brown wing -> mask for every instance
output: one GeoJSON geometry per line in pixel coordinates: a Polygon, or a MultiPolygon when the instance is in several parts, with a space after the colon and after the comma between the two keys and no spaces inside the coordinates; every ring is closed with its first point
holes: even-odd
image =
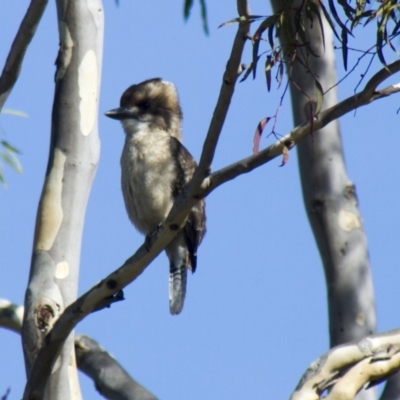
{"type": "MultiPolygon", "coordinates": [[[[197,261],[197,250],[205,234],[206,230],[205,199],[198,202],[192,209],[189,214],[183,231],[185,235],[185,241],[189,251],[191,268],[192,272],[195,272],[197,261]]],[[[182,192],[184,187],[191,179],[197,166],[196,162],[187,149],[175,138],[171,136],[171,149],[177,162],[177,180],[173,183],[172,192],[173,197],[179,196],[182,192]]]]}

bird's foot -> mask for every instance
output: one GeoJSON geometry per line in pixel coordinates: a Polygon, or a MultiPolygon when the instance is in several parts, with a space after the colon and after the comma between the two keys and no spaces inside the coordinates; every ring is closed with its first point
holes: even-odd
{"type": "Polygon", "coordinates": [[[159,223],[155,230],[146,235],[145,240],[145,247],[147,252],[149,252],[152,246],[152,243],[155,238],[158,234],[162,226],[162,223],[159,223]]]}

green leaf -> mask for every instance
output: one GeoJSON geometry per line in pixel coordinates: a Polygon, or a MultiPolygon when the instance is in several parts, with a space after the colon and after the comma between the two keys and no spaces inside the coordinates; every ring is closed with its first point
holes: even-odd
{"type": "Polygon", "coordinates": [[[267,118],[263,118],[258,124],[253,138],[253,154],[256,155],[258,154],[260,145],[260,141],[262,133],[265,127],[271,118],[269,117],[265,117],[267,118]]]}
{"type": "MultiPolygon", "coordinates": [[[[342,29],[346,29],[347,30],[350,35],[351,33],[351,32],[345,25],[341,20],[338,14],[337,13],[333,0],[329,0],[329,6],[333,16],[336,21],[342,29]]],[[[321,3],[322,5],[322,2],[321,3]]]]}
{"type": "Polygon", "coordinates": [[[2,144],[4,148],[5,148],[10,152],[14,153],[21,154],[19,150],[6,141],[4,140],[3,139],[0,143],[2,144]]]}
{"type": "Polygon", "coordinates": [[[323,102],[323,89],[320,83],[317,79],[315,79],[316,91],[316,103],[314,113],[314,117],[318,115],[322,108],[323,102]]]}
{"type": "MultiPolygon", "coordinates": [[[[259,46],[262,35],[266,29],[271,29],[274,25],[277,19],[277,16],[273,16],[267,17],[260,25],[253,36],[253,61],[252,59],[253,67],[253,78],[255,78],[256,74],[256,72],[257,62],[259,58],[258,53],[259,46]]],[[[274,40],[269,40],[272,50],[274,46],[273,41],[274,40]]],[[[270,36],[270,31],[268,31],[268,36],[270,36]]]]}
{"type": "Polygon", "coordinates": [[[278,89],[279,89],[282,83],[284,74],[284,64],[281,60],[280,63],[278,67],[278,89]]]}
{"type": "Polygon", "coordinates": [[[348,42],[348,38],[347,31],[343,29],[342,30],[341,34],[342,38],[342,53],[344,68],[347,72],[348,51],[347,42],[348,42]]]}
{"type": "Polygon", "coordinates": [[[400,29],[400,19],[396,24],[392,31],[392,35],[397,35],[400,29]]]}
{"type": "MultiPolygon", "coordinates": [[[[203,25],[203,29],[205,34],[208,35],[209,33],[207,18],[207,13],[206,4],[205,0],[199,0],[200,4],[201,12],[201,17],[203,25]]],[[[193,0],[185,0],[184,4],[184,8],[183,12],[185,21],[189,19],[190,15],[194,2],[193,0]]]]}
{"type": "Polygon", "coordinates": [[[385,18],[383,18],[378,22],[377,39],[376,46],[377,50],[377,54],[379,59],[384,66],[387,66],[383,53],[383,42],[385,37],[387,37],[386,29],[385,18]]]}
{"type": "Polygon", "coordinates": [[[2,109],[0,112],[4,114],[8,114],[21,117],[28,117],[28,114],[24,112],[19,110],[9,109],[2,109]]]}
{"type": "Polygon", "coordinates": [[[366,4],[366,0],[357,0],[356,3],[356,14],[355,12],[356,17],[362,15],[364,13],[366,4]]]}
{"type": "Polygon", "coordinates": [[[266,18],[266,16],[252,15],[250,16],[241,16],[227,21],[219,25],[218,28],[219,28],[235,23],[243,22],[247,21],[250,23],[260,19],[266,18]]]}
{"type": "Polygon", "coordinates": [[[184,7],[184,16],[185,20],[189,20],[188,19],[190,15],[191,10],[193,6],[193,0],[185,0],[184,7]]]}
{"type": "Polygon", "coordinates": [[[306,44],[307,40],[305,37],[305,27],[302,19],[303,13],[302,14],[302,9],[299,8],[295,13],[294,15],[294,19],[295,31],[301,38],[304,44],[305,42],[306,44]]]}
{"type": "Polygon", "coordinates": [[[271,71],[273,64],[271,55],[266,57],[265,72],[266,76],[267,88],[268,92],[270,91],[271,87],[271,71]]]}
{"type": "Polygon", "coordinates": [[[311,53],[314,57],[320,57],[314,51],[311,44],[304,25],[303,18],[303,14],[301,9],[298,9],[295,13],[294,17],[294,21],[296,33],[300,37],[301,41],[302,44],[306,46],[307,51],[311,53]]]}
{"type": "MultiPolygon", "coordinates": [[[[250,74],[253,70],[253,62],[251,62],[246,69],[246,71],[244,75],[240,81],[238,82],[240,83],[246,80],[250,74]]],[[[259,55],[257,60],[257,62],[260,57],[259,55]]]]}
{"type": "Polygon", "coordinates": [[[200,0],[201,13],[201,17],[203,22],[203,29],[206,35],[210,34],[209,33],[208,23],[207,18],[207,12],[205,0],[200,0]]]}
{"type": "Polygon", "coordinates": [[[357,0],[357,5],[355,17],[353,18],[351,26],[351,29],[354,29],[363,18],[369,17],[373,14],[373,10],[369,10],[365,11],[365,8],[366,4],[364,0],[359,0],[358,2],[357,0]]]}
{"type": "Polygon", "coordinates": [[[22,167],[18,159],[15,155],[14,153],[8,152],[1,152],[0,155],[2,159],[14,169],[17,173],[21,173],[22,171],[22,167]]]}
{"type": "MultiPolygon", "coordinates": [[[[349,20],[353,20],[353,16],[356,12],[356,10],[348,4],[347,0],[338,0],[338,4],[341,5],[342,8],[346,15],[349,20]]],[[[355,1],[358,3],[359,1],[360,0],[355,1]]],[[[361,0],[362,3],[365,0],[361,0]]]]}
{"type": "Polygon", "coordinates": [[[274,39],[274,29],[276,26],[277,25],[273,24],[268,28],[268,41],[272,50],[273,52],[275,48],[274,39]]]}
{"type": "Polygon", "coordinates": [[[0,182],[5,189],[7,186],[5,178],[3,173],[3,169],[1,163],[0,164],[0,182]]]}
{"type": "Polygon", "coordinates": [[[324,50],[325,50],[325,36],[324,32],[322,19],[320,13],[320,8],[312,1],[311,0],[308,4],[310,11],[317,16],[319,24],[322,37],[322,41],[324,50]]]}
{"type": "MultiPolygon", "coordinates": [[[[12,167],[16,172],[21,173],[22,171],[22,167],[16,155],[20,153],[18,149],[9,143],[5,140],[1,140],[0,145],[3,149],[3,151],[0,151],[0,160],[3,161],[12,167]]],[[[3,165],[0,161],[0,178],[0,182],[5,189],[7,186],[5,176],[3,170],[3,165]]]]}
{"type": "Polygon", "coordinates": [[[326,19],[335,35],[338,39],[339,40],[341,39],[336,31],[334,24],[330,16],[330,15],[326,9],[321,0],[319,3],[319,4],[323,12],[326,19]]]}
{"type": "Polygon", "coordinates": [[[282,167],[285,166],[289,159],[289,150],[287,146],[285,145],[283,145],[282,152],[282,161],[280,166],[278,167],[282,167]]]}

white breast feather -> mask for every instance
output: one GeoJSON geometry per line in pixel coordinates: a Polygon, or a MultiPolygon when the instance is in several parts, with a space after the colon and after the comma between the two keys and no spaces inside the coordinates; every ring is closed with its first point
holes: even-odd
{"type": "Polygon", "coordinates": [[[172,185],[176,174],[175,163],[170,151],[170,136],[167,132],[159,130],[150,131],[146,126],[127,136],[121,158],[123,196],[129,217],[138,230],[145,234],[149,233],[155,230],[159,224],[165,220],[173,204],[172,185]]]}

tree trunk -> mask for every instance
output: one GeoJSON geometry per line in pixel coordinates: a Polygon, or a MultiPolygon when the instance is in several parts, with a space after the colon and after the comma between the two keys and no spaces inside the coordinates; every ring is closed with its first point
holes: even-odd
{"type": "MultiPolygon", "coordinates": [[[[373,285],[367,246],[367,241],[358,205],[355,186],[348,177],[344,160],[339,124],[337,120],[312,135],[305,138],[298,146],[299,166],[305,207],[319,250],[324,268],[327,287],[330,341],[331,347],[363,337],[374,332],[376,327],[373,285]]],[[[294,123],[298,125],[308,121],[314,117],[313,112],[318,101],[317,78],[324,92],[337,84],[332,32],[321,11],[325,41],[325,48],[319,24],[315,20],[312,25],[308,19],[303,18],[305,34],[316,57],[299,47],[289,49],[292,53],[297,51],[296,59],[290,66],[290,85],[294,123]]],[[[337,90],[334,88],[324,95],[322,109],[326,109],[337,103],[337,90]]],[[[360,392],[356,399],[371,400],[376,397],[373,390],[360,392]]],[[[282,8],[282,2],[275,0],[271,2],[276,12],[282,8]]],[[[304,2],[296,1],[290,6],[294,8],[303,6],[304,2]]],[[[283,42],[287,60],[294,56],[286,53],[287,43],[283,42]]],[[[292,39],[296,38],[294,25],[291,34],[292,39]]],[[[298,34],[299,46],[302,42],[298,34]]]]}
{"type": "MultiPolygon", "coordinates": [[[[33,247],[30,276],[25,298],[25,314],[22,332],[23,345],[27,375],[31,375],[34,362],[47,334],[66,307],[74,301],[77,295],[81,242],[86,206],[98,163],[100,146],[98,134],[97,120],[101,70],[103,38],[103,12],[101,0],[88,0],[84,2],[76,0],[57,0],[57,10],[60,39],[60,48],[56,63],[55,92],[52,115],[51,141],[46,176],[38,209],[33,247]]],[[[27,388],[24,398],[57,399],[81,399],[74,350],[74,338],[72,333],[66,341],[55,364],[46,388],[27,388]]]]}

